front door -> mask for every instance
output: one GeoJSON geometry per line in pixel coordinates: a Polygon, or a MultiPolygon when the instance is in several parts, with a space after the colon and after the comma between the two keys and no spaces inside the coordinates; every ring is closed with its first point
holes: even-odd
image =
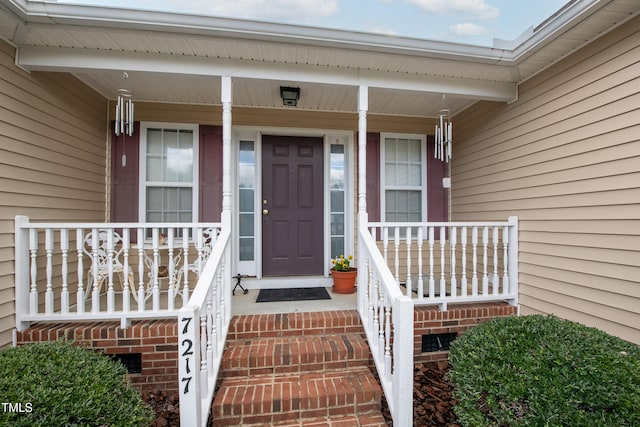
{"type": "Polygon", "coordinates": [[[262,187],[263,202],[262,207],[262,268],[264,276],[307,275],[321,275],[324,271],[323,219],[324,215],[323,198],[323,138],[312,137],[271,136],[264,135],[262,139],[263,148],[262,187]]]}

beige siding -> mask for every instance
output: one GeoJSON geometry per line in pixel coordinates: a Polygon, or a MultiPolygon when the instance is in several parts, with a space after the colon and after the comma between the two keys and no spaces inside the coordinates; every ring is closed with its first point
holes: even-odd
{"type": "Polygon", "coordinates": [[[27,73],[14,66],[15,49],[0,41],[0,309],[0,346],[11,343],[11,330],[15,327],[14,310],[14,215],[27,215],[34,220],[57,221],[104,221],[105,206],[106,100],[69,74],[55,73],[27,73]]]}
{"type": "Polygon", "coordinates": [[[591,44],[520,86],[518,101],[509,105],[494,103],[478,103],[455,118],[456,135],[452,171],[452,214],[454,220],[501,220],[512,214],[520,216],[520,300],[524,313],[550,313],[598,327],[640,345],[640,19],[636,19],[591,44]]]}

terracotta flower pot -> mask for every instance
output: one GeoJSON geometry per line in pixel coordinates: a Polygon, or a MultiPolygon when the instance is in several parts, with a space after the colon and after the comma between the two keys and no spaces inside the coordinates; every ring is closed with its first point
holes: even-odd
{"type": "Polygon", "coordinates": [[[341,271],[331,270],[331,274],[333,278],[333,291],[337,293],[346,294],[354,293],[356,289],[355,285],[357,273],[357,268],[352,268],[348,271],[341,271]]]}

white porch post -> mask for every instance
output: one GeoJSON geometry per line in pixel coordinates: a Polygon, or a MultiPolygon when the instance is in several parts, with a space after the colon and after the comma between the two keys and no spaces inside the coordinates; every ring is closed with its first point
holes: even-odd
{"type": "MultiPolygon", "coordinates": [[[[358,235],[366,230],[368,226],[368,218],[366,200],[366,153],[367,131],[368,91],[368,86],[359,86],[358,97],[358,201],[358,235]]],[[[363,314],[365,307],[367,298],[366,294],[367,290],[367,284],[368,276],[366,263],[363,256],[358,256],[358,289],[357,301],[359,312],[363,314]]],[[[358,242],[358,248],[362,247],[360,242],[358,242]]]]}
{"type": "Polygon", "coordinates": [[[232,107],[232,80],[230,76],[222,76],[221,81],[222,124],[223,153],[222,196],[222,213],[221,220],[223,230],[230,230],[231,224],[231,172],[230,168],[231,162],[231,137],[232,115],[231,111],[232,107]]]}

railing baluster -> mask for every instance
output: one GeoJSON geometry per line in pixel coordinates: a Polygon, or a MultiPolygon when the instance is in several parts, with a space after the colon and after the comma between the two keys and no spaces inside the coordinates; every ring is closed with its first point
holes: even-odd
{"type": "Polygon", "coordinates": [[[482,295],[485,296],[488,294],[488,252],[487,254],[488,248],[488,227],[484,225],[483,230],[482,238],[483,250],[483,266],[482,289],[482,295]]]}
{"type": "Polygon", "coordinates": [[[188,263],[189,255],[189,229],[185,226],[182,231],[182,238],[183,260],[183,282],[182,301],[184,307],[189,299],[189,261],[188,263]]]}
{"type": "Polygon", "coordinates": [[[106,230],[107,242],[107,273],[108,278],[107,299],[107,312],[111,314],[114,310],[115,298],[115,294],[113,280],[114,270],[113,272],[114,254],[114,235],[112,229],[106,230]]]}
{"type": "Polygon", "coordinates": [[[130,312],[130,298],[131,286],[134,286],[134,284],[129,282],[133,279],[131,272],[129,259],[130,237],[130,228],[124,228],[123,231],[122,241],[123,249],[123,271],[122,275],[123,279],[122,302],[122,308],[123,312],[130,312]]]}
{"type": "Polygon", "coordinates": [[[435,299],[435,287],[434,266],[434,249],[435,239],[434,235],[435,231],[433,226],[428,228],[429,240],[429,299],[435,299]]]}
{"type": "Polygon", "coordinates": [[[456,256],[457,234],[457,228],[454,226],[450,228],[450,251],[451,255],[450,264],[451,285],[451,289],[450,293],[452,298],[457,297],[457,289],[456,266],[456,256]]]}
{"type": "Polygon", "coordinates": [[[499,231],[497,226],[493,226],[493,234],[492,238],[493,242],[493,278],[492,283],[493,291],[493,295],[499,295],[500,280],[498,274],[498,259],[499,231]]]}
{"type": "Polygon", "coordinates": [[[446,297],[446,289],[445,266],[445,254],[446,238],[445,227],[441,225],[440,230],[440,234],[439,238],[440,244],[440,271],[439,296],[442,298],[446,297]]]}
{"type": "Polygon", "coordinates": [[[388,242],[389,238],[388,233],[388,227],[382,227],[383,248],[383,256],[384,260],[388,263],[388,242]]]}
{"type": "Polygon", "coordinates": [[[410,298],[412,298],[412,282],[411,259],[412,234],[412,227],[406,227],[406,245],[407,253],[406,270],[407,268],[406,275],[406,280],[405,284],[406,288],[406,295],[410,298]]]}
{"type": "Polygon", "coordinates": [[[137,230],[138,258],[138,276],[139,278],[137,294],[138,311],[140,312],[144,311],[145,307],[145,300],[146,296],[145,285],[145,280],[148,278],[145,278],[144,269],[146,261],[144,249],[144,238],[145,232],[144,228],[140,227],[137,230]]]}
{"type": "Polygon", "coordinates": [[[461,229],[461,238],[460,236],[461,244],[461,249],[462,253],[461,266],[462,271],[461,272],[461,296],[466,298],[467,294],[467,273],[466,275],[467,267],[467,261],[466,257],[467,247],[467,227],[463,226],[461,229]]]}
{"type": "Polygon", "coordinates": [[[385,338],[384,336],[385,345],[384,350],[385,370],[387,381],[391,381],[393,372],[392,370],[391,343],[391,309],[390,302],[386,302],[384,305],[385,317],[385,338]]]}
{"type": "MultiPolygon", "coordinates": [[[[218,271],[215,276],[215,285],[209,288],[208,296],[206,302],[206,319],[207,323],[206,346],[206,354],[207,366],[213,366],[214,344],[214,338],[217,334],[217,330],[213,313],[214,307],[213,303],[214,297],[217,291],[221,286],[221,282],[219,273],[220,269],[218,267],[218,271]]],[[[207,374],[206,379],[207,389],[210,385],[208,376],[207,374]]]]}
{"type": "Polygon", "coordinates": [[[38,229],[29,229],[30,267],[30,277],[31,281],[29,298],[30,300],[30,314],[33,315],[37,314],[38,310],[38,302],[37,279],[37,261],[38,239],[38,229]]]}
{"type": "Polygon", "coordinates": [[[417,235],[418,257],[418,275],[417,290],[418,296],[417,294],[418,299],[424,299],[424,289],[423,266],[423,228],[421,225],[417,230],[417,235]]]}
{"type": "Polygon", "coordinates": [[[85,294],[86,290],[84,288],[84,267],[83,263],[84,255],[84,229],[80,228],[76,228],[76,241],[77,263],[78,288],[76,300],[77,312],[79,314],[84,313],[85,309],[85,294]]]}
{"type": "Polygon", "coordinates": [[[61,305],[61,311],[64,315],[69,313],[69,301],[68,278],[68,261],[69,239],[69,230],[65,228],[60,230],[60,246],[62,258],[61,272],[62,276],[61,305]]]}
{"type": "Polygon", "coordinates": [[[396,226],[394,229],[394,249],[395,271],[394,276],[396,280],[396,284],[398,287],[400,283],[399,274],[399,261],[400,239],[400,228],[396,226]]]}
{"type": "Polygon", "coordinates": [[[174,309],[175,285],[175,270],[174,247],[174,228],[170,227],[167,231],[168,257],[168,279],[169,283],[168,285],[167,296],[168,300],[167,302],[169,311],[174,309]]]}
{"type": "Polygon", "coordinates": [[[208,364],[207,351],[207,316],[206,309],[204,306],[202,311],[200,314],[200,320],[199,318],[200,326],[200,340],[200,348],[195,350],[200,352],[200,377],[201,393],[207,393],[208,382],[207,377],[207,368],[208,364]]]}
{"type": "Polygon", "coordinates": [[[152,276],[153,280],[152,285],[152,306],[153,311],[159,311],[160,307],[160,300],[159,279],[158,275],[159,263],[159,231],[158,227],[153,227],[152,232],[152,249],[153,253],[152,266],[152,276]]]}
{"type": "Polygon", "coordinates": [[[509,290],[509,283],[508,260],[508,256],[509,234],[509,227],[504,225],[503,230],[503,252],[504,250],[503,259],[503,294],[508,294],[509,290]]]}
{"type": "Polygon", "coordinates": [[[478,234],[478,227],[474,226],[472,229],[472,296],[478,296],[478,286],[477,265],[477,256],[478,234]]]}
{"type": "Polygon", "coordinates": [[[47,228],[45,231],[45,241],[46,263],[46,281],[45,304],[45,314],[51,314],[54,312],[54,298],[52,278],[53,272],[53,239],[54,241],[53,229],[47,228]]]}
{"type": "Polygon", "coordinates": [[[91,241],[92,265],[92,281],[93,285],[92,290],[92,313],[98,313],[100,310],[99,282],[98,273],[99,256],[98,247],[98,237],[99,230],[96,228],[92,228],[91,241]]]}
{"type": "Polygon", "coordinates": [[[378,344],[379,348],[377,353],[381,355],[385,354],[385,305],[384,290],[380,289],[380,283],[378,280],[378,301],[377,305],[378,327],[378,344]]]}

